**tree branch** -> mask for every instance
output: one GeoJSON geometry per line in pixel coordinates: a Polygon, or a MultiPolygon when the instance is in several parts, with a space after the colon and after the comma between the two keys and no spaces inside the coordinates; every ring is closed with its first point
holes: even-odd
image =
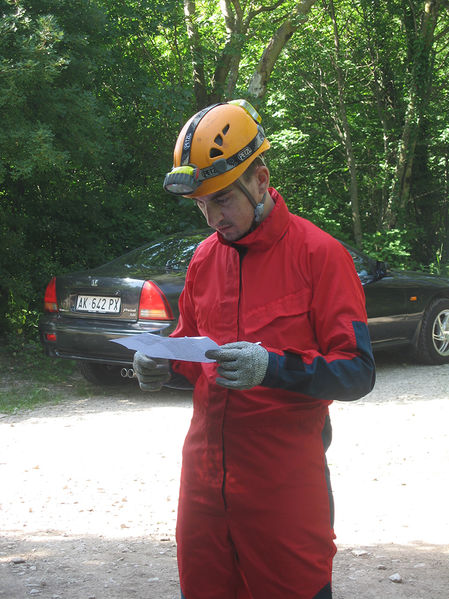
{"type": "Polygon", "coordinates": [[[203,54],[198,30],[196,24],[196,9],[195,0],[184,0],[184,13],[192,60],[195,97],[198,109],[204,107],[208,102],[207,91],[205,82],[203,54]]]}
{"type": "Polygon", "coordinates": [[[248,88],[250,95],[256,98],[262,98],[265,94],[267,89],[268,81],[275,63],[284,47],[291,37],[299,28],[306,18],[311,8],[318,0],[302,0],[296,4],[292,17],[285,20],[277,30],[267,45],[251,79],[248,88]]]}

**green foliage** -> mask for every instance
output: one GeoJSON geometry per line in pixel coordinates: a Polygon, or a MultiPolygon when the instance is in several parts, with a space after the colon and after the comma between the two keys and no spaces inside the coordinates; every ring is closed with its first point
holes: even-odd
{"type": "Polygon", "coordinates": [[[5,316],[0,323],[13,329],[33,327],[37,293],[41,293],[55,265],[60,265],[51,228],[53,213],[66,214],[70,210],[72,197],[67,197],[67,192],[79,178],[80,166],[89,164],[92,170],[99,169],[99,158],[108,149],[108,136],[105,130],[104,113],[98,105],[95,94],[95,63],[100,55],[103,14],[86,0],[79,0],[71,4],[49,0],[40,2],[3,2],[0,43],[0,102],[3,126],[0,133],[0,229],[2,233],[0,260],[0,300],[5,316]]]}
{"type": "Polygon", "coordinates": [[[431,262],[428,267],[430,273],[442,276],[449,277],[449,262],[443,258],[442,249],[440,246],[435,255],[434,259],[435,260],[431,262]]]}
{"type": "MultiPolygon", "coordinates": [[[[16,335],[20,345],[35,334],[45,286],[54,274],[95,266],[166,233],[197,228],[203,221],[189,200],[179,200],[162,192],[161,182],[172,161],[172,149],[180,127],[196,109],[192,57],[182,3],[177,0],[0,0],[0,301],[0,328],[16,335]]],[[[272,147],[267,156],[274,186],[282,193],[292,211],[311,220],[343,241],[354,243],[350,196],[350,177],[341,120],[344,105],[355,158],[364,250],[396,266],[430,265],[431,270],[443,270],[449,258],[449,103],[446,34],[449,23],[449,12],[439,11],[433,40],[422,36],[423,2],[403,0],[334,0],[339,45],[337,53],[329,3],[317,3],[277,60],[266,95],[258,105],[272,147]],[[403,147],[415,157],[411,170],[398,180],[399,151],[404,142],[405,122],[413,115],[413,142],[403,147]],[[405,181],[409,191],[400,195],[405,181]]],[[[247,31],[234,32],[232,40],[218,2],[197,1],[196,25],[200,42],[196,59],[203,62],[207,92],[213,90],[217,66],[228,56],[240,59],[235,96],[247,96],[247,85],[268,41],[285,19],[291,17],[296,1],[284,0],[270,13],[265,3],[249,3],[244,7],[255,11],[247,31]]]]}
{"type": "Polygon", "coordinates": [[[41,386],[32,386],[28,387],[22,386],[16,389],[0,390],[0,413],[5,414],[13,414],[19,411],[31,409],[44,403],[50,403],[54,404],[64,399],[62,394],[58,396],[51,390],[41,386]]]}
{"type": "Polygon", "coordinates": [[[274,183],[282,187],[291,208],[342,239],[354,244],[349,201],[350,180],[341,119],[341,104],[343,100],[349,126],[357,170],[359,209],[365,246],[376,252],[385,243],[385,252],[398,264],[412,266],[432,262],[439,247],[443,247],[443,255],[448,256],[448,212],[449,148],[445,135],[448,119],[447,67],[444,61],[443,41],[449,18],[447,12],[439,12],[434,49],[420,37],[424,15],[422,3],[397,0],[362,0],[358,3],[334,2],[339,30],[339,62],[343,76],[343,97],[339,93],[332,25],[325,5],[316,9],[299,35],[294,37],[278,62],[266,103],[270,117],[266,129],[274,141],[271,161],[274,183]],[[422,90],[416,148],[404,133],[414,77],[425,65],[428,97],[422,90]],[[402,176],[410,185],[410,192],[397,203],[394,190],[400,188],[398,177],[399,150],[405,139],[406,155],[414,157],[412,170],[402,176]]]}
{"type": "Polygon", "coordinates": [[[15,413],[20,410],[31,409],[44,403],[51,404],[56,404],[64,399],[64,387],[74,372],[74,362],[67,360],[54,360],[44,355],[39,343],[26,340],[23,336],[19,338],[15,336],[9,341],[2,339],[0,350],[0,364],[3,374],[2,381],[3,385],[0,391],[0,413],[15,413]],[[16,384],[20,379],[20,386],[16,384]],[[54,386],[51,390],[48,385],[54,386]]]}
{"type": "Polygon", "coordinates": [[[44,403],[55,404],[65,399],[64,389],[74,370],[74,362],[70,360],[53,360],[43,354],[40,344],[26,340],[22,337],[19,341],[15,335],[9,343],[3,338],[0,350],[0,364],[3,374],[2,380],[3,384],[0,390],[0,414],[13,414],[20,410],[29,410],[44,403]],[[16,384],[20,379],[20,385],[16,384]]]}
{"type": "Polygon", "coordinates": [[[190,216],[161,190],[161,180],[171,161],[172,144],[178,125],[172,118],[177,113],[179,122],[190,94],[183,86],[176,88],[170,76],[169,59],[161,54],[156,59],[147,61],[153,33],[161,33],[161,27],[171,23],[170,2],[142,15],[147,7],[139,3],[104,7],[86,0],[69,1],[49,0],[39,1],[0,2],[2,14],[0,44],[0,107],[2,118],[0,137],[0,329],[32,332],[35,328],[35,312],[41,310],[44,287],[54,274],[97,265],[163,233],[171,232],[189,223],[190,216]],[[166,85],[165,89],[160,83],[161,72],[166,85]]]}
{"type": "Polygon", "coordinates": [[[10,312],[6,314],[8,320],[10,325],[10,330],[13,335],[12,339],[15,339],[15,343],[23,344],[27,340],[37,336],[39,313],[37,310],[31,310],[23,305],[18,305],[16,302],[16,297],[12,293],[9,305],[10,312]]]}
{"type": "Polygon", "coordinates": [[[414,266],[418,266],[416,263],[412,265],[410,250],[409,237],[407,233],[401,230],[394,229],[386,231],[378,231],[364,236],[363,247],[364,251],[372,257],[382,261],[387,262],[391,267],[402,268],[414,266]]]}

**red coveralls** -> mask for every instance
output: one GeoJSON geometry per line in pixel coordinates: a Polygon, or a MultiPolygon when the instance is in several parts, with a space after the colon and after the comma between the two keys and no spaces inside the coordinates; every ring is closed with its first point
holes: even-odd
{"type": "Polygon", "coordinates": [[[173,368],[195,384],[193,417],[184,447],[177,529],[178,559],[182,596],[186,599],[330,599],[332,560],[336,550],[333,542],[332,499],[325,456],[331,433],[327,406],[334,400],[356,400],[370,391],[374,383],[374,365],[366,322],[364,294],[349,253],[336,240],[306,220],[290,214],[282,198],[274,189],[268,190],[276,203],[270,215],[251,233],[235,243],[228,243],[215,232],[199,246],[190,264],[180,302],[180,320],[174,336],[209,336],[220,345],[239,340],[261,343],[270,352],[267,374],[261,386],[241,391],[229,390],[216,384],[216,364],[173,363],[173,368]]]}

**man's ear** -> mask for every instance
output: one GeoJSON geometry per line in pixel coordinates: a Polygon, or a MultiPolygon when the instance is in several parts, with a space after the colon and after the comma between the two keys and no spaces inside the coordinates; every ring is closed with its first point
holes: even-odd
{"type": "Polygon", "coordinates": [[[256,170],[255,175],[258,187],[258,191],[263,195],[267,190],[269,186],[270,174],[268,168],[264,165],[259,165],[256,170]]]}

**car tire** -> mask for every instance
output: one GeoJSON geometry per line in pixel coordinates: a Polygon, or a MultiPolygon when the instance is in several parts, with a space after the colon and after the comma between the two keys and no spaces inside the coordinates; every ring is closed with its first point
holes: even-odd
{"type": "Polygon", "coordinates": [[[122,377],[121,374],[122,366],[116,366],[85,361],[78,361],[78,368],[80,372],[87,381],[93,384],[102,386],[109,385],[117,385],[126,384],[132,381],[133,379],[122,377]]]}
{"type": "Polygon", "coordinates": [[[445,298],[441,298],[433,301],[426,310],[422,319],[421,328],[416,348],[416,355],[419,361],[426,364],[442,364],[449,363],[449,299],[445,298]]]}

